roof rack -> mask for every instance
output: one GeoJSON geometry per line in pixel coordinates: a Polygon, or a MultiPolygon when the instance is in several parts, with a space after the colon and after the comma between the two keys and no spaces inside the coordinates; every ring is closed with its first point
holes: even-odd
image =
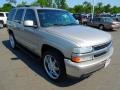
{"type": "MultiPolygon", "coordinates": [[[[16,6],[19,7],[30,7],[32,6],[30,5],[26,5],[22,6],[16,6]]],[[[38,5],[36,5],[31,7],[34,7],[38,6],[42,8],[42,6],[38,5]]]]}

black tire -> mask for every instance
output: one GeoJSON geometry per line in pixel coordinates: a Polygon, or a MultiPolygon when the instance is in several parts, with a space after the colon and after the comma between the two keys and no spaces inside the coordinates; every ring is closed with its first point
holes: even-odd
{"type": "Polygon", "coordinates": [[[3,21],[0,21],[0,28],[3,28],[4,26],[4,25],[3,21]]]}
{"type": "Polygon", "coordinates": [[[15,39],[13,33],[9,33],[9,38],[10,44],[12,49],[16,49],[16,44],[17,44],[15,39]]]}
{"type": "Polygon", "coordinates": [[[104,25],[99,25],[99,29],[104,30],[104,25]]]}
{"type": "MultiPolygon", "coordinates": [[[[63,81],[66,78],[66,71],[65,71],[64,57],[58,51],[55,51],[55,50],[51,50],[44,53],[43,56],[42,60],[43,60],[43,67],[44,67],[44,69],[48,77],[54,81],[56,82],[63,81]],[[49,55],[52,56],[56,60],[56,66],[57,66],[57,68],[59,67],[59,69],[58,69],[60,73],[59,73],[59,76],[57,78],[54,78],[49,75],[48,72],[50,72],[50,70],[49,71],[48,70],[46,70],[46,67],[48,67],[45,65],[45,62],[46,62],[45,57],[47,57],[49,55]]],[[[47,68],[47,69],[49,69],[49,68],[47,68]]],[[[51,59],[52,60],[52,59],[51,59]]],[[[48,64],[47,64],[48,65],[48,64]]],[[[54,75],[53,75],[54,76],[54,75]]]]}
{"type": "Polygon", "coordinates": [[[87,22],[84,22],[84,25],[87,26],[87,22]]]}

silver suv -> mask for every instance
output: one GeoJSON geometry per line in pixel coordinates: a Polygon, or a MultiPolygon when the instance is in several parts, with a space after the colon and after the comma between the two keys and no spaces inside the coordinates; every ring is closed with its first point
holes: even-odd
{"type": "Polygon", "coordinates": [[[18,7],[13,9],[12,9],[10,13],[9,14],[7,23],[9,36],[10,43],[12,48],[15,49],[17,44],[20,44],[34,53],[41,57],[43,62],[43,65],[46,73],[52,80],[57,81],[63,80],[67,75],[73,77],[79,77],[90,74],[104,67],[107,67],[110,62],[112,53],[113,53],[113,49],[111,39],[111,35],[103,31],[99,31],[99,30],[88,27],[83,26],[76,23],[76,21],[70,13],[64,10],[58,9],[49,8],[33,7],[18,7]]]}

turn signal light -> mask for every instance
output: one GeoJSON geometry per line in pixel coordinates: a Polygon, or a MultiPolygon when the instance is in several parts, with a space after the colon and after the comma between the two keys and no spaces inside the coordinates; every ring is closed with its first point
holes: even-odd
{"type": "Polygon", "coordinates": [[[74,62],[79,63],[80,61],[80,57],[73,57],[70,59],[74,62]]]}

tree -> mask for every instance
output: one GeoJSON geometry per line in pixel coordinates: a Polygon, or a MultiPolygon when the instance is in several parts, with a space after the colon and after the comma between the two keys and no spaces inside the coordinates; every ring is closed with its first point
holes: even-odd
{"type": "Polygon", "coordinates": [[[98,5],[95,6],[95,9],[96,13],[101,13],[105,10],[103,8],[103,4],[104,3],[100,2],[96,4],[98,5]]]}
{"type": "Polygon", "coordinates": [[[47,7],[54,7],[53,0],[46,0],[47,4],[47,7]]]}
{"type": "Polygon", "coordinates": [[[38,2],[40,6],[45,7],[54,7],[63,9],[67,9],[68,7],[67,2],[66,4],[66,0],[37,0],[37,4],[38,2]]]}
{"type": "Polygon", "coordinates": [[[9,3],[12,4],[12,3],[16,5],[17,1],[15,0],[5,0],[9,3]]]}
{"type": "Polygon", "coordinates": [[[74,8],[74,12],[77,13],[83,13],[84,11],[84,7],[81,5],[76,5],[74,8]]]}
{"type": "Polygon", "coordinates": [[[5,3],[1,9],[1,11],[8,12],[14,7],[9,3],[5,3]]]}
{"type": "Polygon", "coordinates": [[[83,1],[83,7],[85,8],[83,8],[85,13],[90,13],[91,11],[92,6],[90,2],[85,1],[84,3],[83,1]]]}
{"type": "Polygon", "coordinates": [[[37,0],[37,4],[38,2],[40,6],[45,7],[47,6],[47,1],[45,0],[37,0]]]}
{"type": "Polygon", "coordinates": [[[39,5],[37,1],[35,1],[31,3],[31,6],[38,6],[39,5]]]}
{"type": "Polygon", "coordinates": [[[16,6],[23,6],[27,5],[27,2],[23,1],[16,6]]]}
{"type": "Polygon", "coordinates": [[[60,7],[59,8],[63,9],[67,9],[68,7],[66,1],[67,0],[59,0],[60,2],[60,6],[59,4],[60,7]]]}
{"type": "Polygon", "coordinates": [[[98,2],[97,5],[99,9],[101,9],[103,5],[103,3],[102,2],[98,2]]]}
{"type": "Polygon", "coordinates": [[[104,11],[107,12],[111,12],[111,6],[112,5],[108,4],[104,6],[104,11]]]}
{"type": "Polygon", "coordinates": [[[116,13],[120,12],[120,6],[119,8],[115,6],[114,5],[111,9],[111,13],[116,13]]]}

